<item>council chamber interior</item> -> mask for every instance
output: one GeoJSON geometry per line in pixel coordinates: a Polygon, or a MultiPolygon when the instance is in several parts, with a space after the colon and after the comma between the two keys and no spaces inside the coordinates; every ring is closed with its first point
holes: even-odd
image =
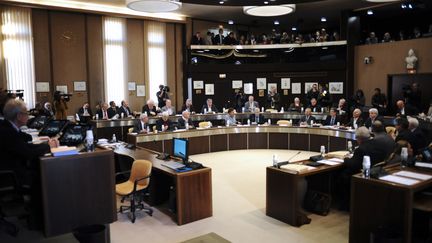
{"type": "Polygon", "coordinates": [[[5,0],[0,2],[0,144],[0,242],[188,242],[351,242],[383,242],[432,243],[432,84],[432,20],[432,2],[424,0],[95,0],[5,0]]]}

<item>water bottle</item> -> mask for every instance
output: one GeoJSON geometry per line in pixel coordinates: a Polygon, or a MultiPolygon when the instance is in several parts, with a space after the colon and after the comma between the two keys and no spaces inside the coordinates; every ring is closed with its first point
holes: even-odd
{"type": "Polygon", "coordinates": [[[188,130],[189,130],[189,125],[187,121],[185,124],[185,129],[188,130]]]}
{"type": "Polygon", "coordinates": [[[246,112],[245,111],[245,107],[242,107],[242,113],[246,112]]]}
{"type": "Polygon", "coordinates": [[[302,106],[301,108],[301,113],[305,112],[304,111],[304,108],[302,106]]]}
{"type": "Polygon", "coordinates": [[[99,114],[96,114],[95,117],[96,120],[100,119],[99,118],[99,114]]]}
{"type": "Polygon", "coordinates": [[[93,131],[91,130],[87,130],[86,133],[86,151],[89,152],[93,152],[94,150],[94,140],[93,131]]]}
{"type": "Polygon", "coordinates": [[[114,133],[112,136],[112,142],[117,142],[116,136],[114,133]]]}
{"type": "Polygon", "coordinates": [[[264,107],[262,107],[261,110],[261,112],[264,112],[264,107]]]}
{"type": "Polygon", "coordinates": [[[337,122],[336,126],[337,125],[339,128],[340,126],[340,122],[337,122]]]}
{"type": "Polygon", "coordinates": [[[370,157],[365,155],[363,158],[363,174],[364,178],[370,178],[370,165],[371,167],[370,157]]]}
{"type": "Polygon", "coordinates": [[[402,147],[401,152],[401,168],[403,169],[407,166],[408,158],[408,151],[407,147],[402,147]]]}
{"type": "Polygon", "coordinates": [[[207,108],[204,108],[204,114],[208,113],[207,112],[207,108]]]}
{"type": "Polygon", "coordinates": [[[271,125],[271,119],[268,119],[268,125],[271,125]]]}
{"type": "Polygon", "coordinates": [[[315,125],[314,124],[314,120],[311,120],[310,123],[311,126],[315,125]]]}
{"type": "Polygon", "coordinates": [[[229,127],[230,125],[230,121],[228,120],[226,120],[226,127],[229,127]]]}
{"type": "Polygon", "coordinates": [[[121,115],[121,119],[125,118],[124,117],[124,113],[122,111],[121,115]]]}
{"type": "Polygon", "coordinates": [[[353,152],[353,146],[352,141],[348,141],[347,147],[350,154],[354,153],[353,152]]]}
{"type": "Polygon", "coordinates": [[[322,106],[321,111],[321,113],[324,113],[324,108],[322,106]]]}
{"type": "Polygon", "coordinates": [[[148,125],[146,129],[147,133],[150,133],[150,127],[148,125]]]}
{"type": "Polygon", "coordinates": [[[278,162],[277,157],[277,155],[275,154],[273,154],[272,159],[273,163],[273,167],[277,167],[278,162]]]}
{"type": "Polygon", "coordinates": [[[247,125],[250,126],[251,122],[249,118],[247,121],[247,125]]]}
{"type": "Polygon", "coordinates": [[[284,107],[282,107],[280,112],[283,113],[284,113],[284,107]]]}
{"type": "Polygon", "coordinates": [[[324,157],[326,150],[325,151],[325,146],[323,145],[321,145],[320,148],[321,157],[324,157]]]}

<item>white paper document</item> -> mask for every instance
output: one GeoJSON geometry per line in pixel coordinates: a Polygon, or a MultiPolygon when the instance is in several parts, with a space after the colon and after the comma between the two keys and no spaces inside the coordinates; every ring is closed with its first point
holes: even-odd
{"type": "Polygon", "coordinates": [[[419,180],[410,179],[403,177],[392,175],[388,175],[386,176],[380,177],[380,179],[385,181],[392,182],[404,185],[412,185],[416,184],[420,182],[419,180]]]}
{"type": "Polygon", "coordinates": [[[330,160],[320,160],[318,161],[317,162],[317,163],[324,164],[332,166],[333,165],[337,165],[341,163],[339,162],[332,161],[330,160]]]}
{"type": "Polygon", "coordinates": [[[431,168],[432,170],[432,163],[417,162],[415,164],[416,167],[431,168]]]}
{"type": "Polygon", "coordinates": [[[432,176],[430,175],[419,173],[412,172],[406,171],[402,171],[392,174],[395,175],[400,176],[407,177],[420,180],[427,180],[432,179],[432,176]]]}
{"type": "Polygon", "coordinates": [[[330,158],[332,159],[327,159],[330,161],[339,163],[343,163],[345,161],[343,159],[339,158],[330,158]]]}

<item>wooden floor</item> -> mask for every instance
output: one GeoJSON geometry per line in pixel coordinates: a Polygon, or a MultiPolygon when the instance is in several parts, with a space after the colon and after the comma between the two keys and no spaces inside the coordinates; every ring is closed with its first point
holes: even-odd
{"type": "MultiPolygon", "coordinates": [[[[272,164],[272,154],[277,154],[280,161],[286,160],[298,151],[276,150],[243,150],[212,153],[192,156],[193,160],[200,162],[212,168],[213,176],[213,217],[178,227],[170,218],[156,209],[152,217],[142,213],[138,214],[135,224],[131,223],[126,215],[119,215],[119,220],[111,225],[111,239],[113,243],[152,242],[150,243],[181,242],[202,235],[213,232],[232,242],[264,243],[284,242],[313,243],[311,242],[330,243],[348,242],[348,233],[349,217],[348,213],[332,210],[328,216],[311,215],[312,223],[299,228],[293,227],[265,215],[265,167],[272,164]]],[[[52,239],[35,239],[34,234],[31,241],[21,241],[2,238],[3,234],[0,233],[0,242],[77,242],[69,235],[52,239]]],[[[304,152],[295,158],[299,160],[308,158],[314,153],[304,152]]]]}

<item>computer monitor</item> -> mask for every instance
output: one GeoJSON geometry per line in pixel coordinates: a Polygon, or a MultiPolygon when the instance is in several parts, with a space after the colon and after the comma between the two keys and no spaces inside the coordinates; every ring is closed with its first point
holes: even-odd
{"type": "Polygon", "coordinates": [[[68,123],[70,121],[66,120],[50,120],[41,130],[39,133],[39,136],[46,136],[53,137],[60,133],[68,123]]]}
{"type": "Polygon", "coordinates": [[[188,158],[188,140],[186,139],[177,138],[173,138],[173,155],[174,157],[178,157],[182,159],[184,163],[187,162],[188,158]]]}
{"type": "Polygon", "coordinates": [[[86,131],[90,129],[90,125],[85,125],[69,124],[64,130],[62,135],[59,139],[59,141],[61,145],[72,146],[77,146],[84,142],[84,141],[86,137],[86,131]]]}

